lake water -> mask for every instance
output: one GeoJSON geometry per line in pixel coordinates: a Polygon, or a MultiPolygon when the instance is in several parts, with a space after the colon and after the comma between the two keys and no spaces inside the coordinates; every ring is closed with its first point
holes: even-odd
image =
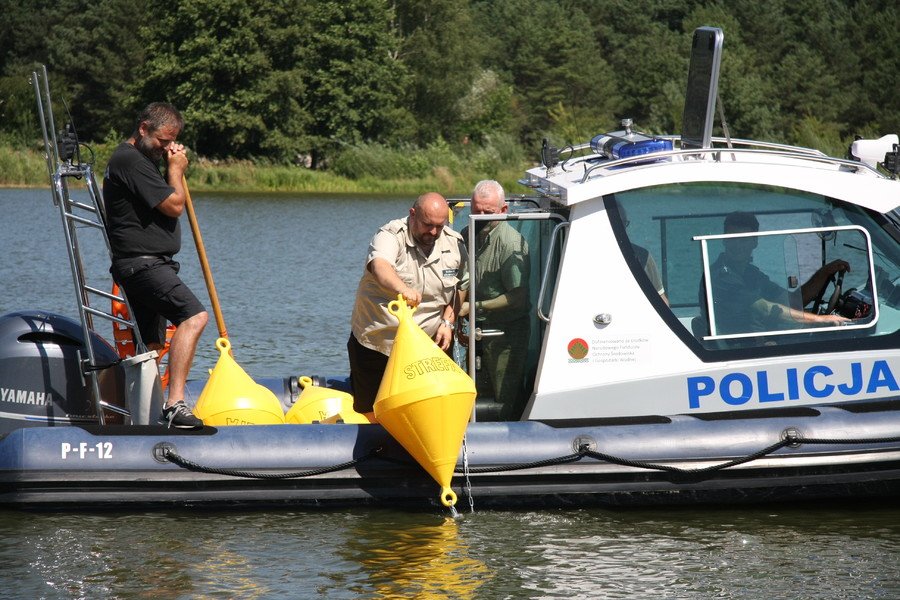
{"type": "MultiPolygon", "coordinates": [[[[456,521],[439,512],[408,512],[385,509],[329,511],[227,511],[194,510],[128,513],[30,513],[0,510],[0,598],[622,598],[900,598],[900,508],[890,503],[684,509],[497,511],[479,510],[476,496],[474,513],[467,510],[456,521]]],[[[346,373],[345,343],[353,297],[369,239],[380,224],[406,213],[412,198],[257,196],[197,196],[193,198],[236,360],[253,376],[346,373]]],[[[58,212],[47,190],[0,190],[0,257],[0,314],[24,308],[38,308],[75,316],[75,302],[58,212]]],[[[185,219],[182,275],[204,300],[203,280],[185,219]]],[[[211,319],[195,363],[195,373],[214,366],[216,327],[211,319]]],[[[87,252],[97,258],[88,270],[99,277],[108,265],[98,248],[85,242],[87,252]]]]}

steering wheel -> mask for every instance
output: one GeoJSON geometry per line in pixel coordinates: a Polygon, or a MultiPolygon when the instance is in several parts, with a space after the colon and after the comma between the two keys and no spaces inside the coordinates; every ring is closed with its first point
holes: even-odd
{"type": "Polygon", "coordinates": [[[826,280],[822,286],[818,291],[814,299],[814,303],[811,312],[814,314],[828,314],[826,313],[820,313],[819,308],[822,304],[824,295],[827,288],[829,284],[835,282],[835,275],[832,273],[826,280]]]}
{"type": "Polygon", "coordinates": [[[834,280],[834,289],[823,314],[830,314],[834,311],[841,296],[843,279],[844,277],[844,271],[837,272],[836,280],[833,274],[829,281],[834,280]]]}

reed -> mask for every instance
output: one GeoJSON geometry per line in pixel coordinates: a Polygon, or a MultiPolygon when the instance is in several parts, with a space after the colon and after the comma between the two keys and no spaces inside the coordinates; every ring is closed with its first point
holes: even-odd
{"type": "MultiPolygon", "coordinates": [[[[193,156],[187,175],[192,190],[199,192],[293,192],[301,193],[366,194],[415,196],[425,191],[437,191],[448,196],[468,196],[477,180],[488,178],[498,179],[510,193],[521,193],[525,190],[516,184],[527,165],[520,159],[521,153],[507,149],[505,155],[495,148],[463,149],[455,152],[445,145],[437,145],[421,150],[411,148],[393,149],[372,145],[354,148],[345,156],[341,156],[329,170],[312,170],[301,166],[259,164],[249,161],[213,161],[193,156]],[[338,168],[340,161],[352,166],[338,168]]],[[[0,144],[0,187],[48,187],[48,173],[43,153],[29,148],[17,148],[0,144]]],[[[93,149],[94,171],[99,179],[115,144],[94,144],[93,149]]],[[[82,149],[82,158],[88,160],[92,155],[82,149]]]]}
{"type": "Polygon", "coordinates": [[[0,145],[0,185],[8,187],[26,187],[49,186],[47,165],[43,155],[33,150],[0,145]]]}

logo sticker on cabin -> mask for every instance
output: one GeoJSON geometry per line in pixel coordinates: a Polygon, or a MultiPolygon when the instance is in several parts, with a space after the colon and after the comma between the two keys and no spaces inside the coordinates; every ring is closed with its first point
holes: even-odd
{"type": "Polygon", "coordinates": [[[589,351],[589,345],[587,341],[581,338],[574,338],[569,343],[567,347],[567,351],[570,357],[569,362],[587,362],[587,355],[589,351]]]}

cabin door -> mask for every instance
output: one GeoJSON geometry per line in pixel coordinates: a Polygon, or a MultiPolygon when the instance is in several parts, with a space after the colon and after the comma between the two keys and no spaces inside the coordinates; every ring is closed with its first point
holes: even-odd
{"type": "MultiPolygon", "coordinates": [[[[480,421],[519,420],[533,390],[539,356],[545,331],[545,322],[538,315],[548,313],[552,289],[545,289],[543,299],[539,298],[542,283],[545,279],[554,227],[563,219],[558,215],[538,210],[510,201],[510,212],[492,215],[467,215],[467,219],[456,220],[464,235],[469,255],[469,285],[463,310],[468,316],[459,320],[461,328],[458,358],[476,382],[477,394],[475,419],[480,421]]],[[[549,267],[553,272],[548,280],[555,282],[555,261],[549,267]]]]}

